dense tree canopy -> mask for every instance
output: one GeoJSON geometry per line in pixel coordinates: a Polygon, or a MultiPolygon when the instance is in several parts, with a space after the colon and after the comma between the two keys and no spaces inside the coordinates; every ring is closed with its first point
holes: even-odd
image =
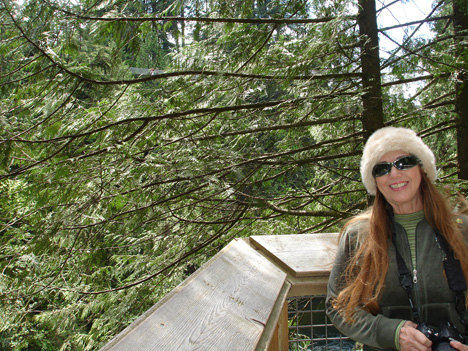
{"type": "Polygon", "coordinates": [[[233,238],[254,235],[338,231],[342,221],[366,207],[369,200],[359,178],[359,157],[365,138],[381,125],[395,125],[413,127],[436,152],[441,179],[453,191],[467,195],[468,165],[466,147],[468,128],[467,92],[468,42],[468,4],[459,0],[435,1],[432,12],[420,20],[387,28],[378,27],[379,19],[398,2],[294,0],[174,1],[81,1],[71,2],[26,0],[22,3],[3,0],[0,4],[0,301],[0,348],[7,350],[96,349],[120,331],[233,238]],[[432,35],[421,35],[422,25],[429,24],[432,35]],[[405,31],[402,41],[393,36],[399,28],[405,31]],[[393,43],[390,48],[380,47],[378,39],[393,43]]]}

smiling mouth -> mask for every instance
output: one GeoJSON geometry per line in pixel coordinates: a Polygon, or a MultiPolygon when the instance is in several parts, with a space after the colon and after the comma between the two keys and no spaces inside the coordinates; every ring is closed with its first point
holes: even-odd
{"type": "Polygon", "coordinates": [[[390,185],[391,188],[394,189],[399,189],[407,185],[407,182],[403,182],[399,183],[390,185]]]}

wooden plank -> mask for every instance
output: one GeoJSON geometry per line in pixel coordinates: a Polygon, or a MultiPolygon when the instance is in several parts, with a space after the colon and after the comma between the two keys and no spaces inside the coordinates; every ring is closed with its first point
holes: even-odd
{"type": "Polygon", "coordinates": [[[289,275],[288,280],[291,284],[291,289],[289,290],[288,297],[308,296],[313,295],[323,295],[327,293],[328,274],[327,276],[323,276],[303,277],[299,278],[290,276],[289,275]]]}
{"type": "Polygon", "coordinates": [[[242,240],[236,240],[229,245],[139,319],[126,329],[101,350],[124,351],[203,350],[254,350],[261,337],[276,303],[286,284],[286,274],[242,240]]]}
{"type": "Polygon", "coordinates": [[[288,312],[288,302],[289,301],[285,300],[281,308],[281,313],[279,317],[278,321],[276,325],[275,332],[269,343],[268,351],[287,351],[289,348],[289,335],[288,312]]]}
{"type": "Polygon", "coordinates": [[[279,351],[285,351],[289,350],[289,331],[288,308],[288,301],[286,300],[284,304],[283,304],[281,316],[280,320],[278,324],[278,339],[279,351]]]}
{"type": "MultiPolygon", "coordinates": [[[[279,339],[283,337],[286,330],[286,344],[288,344],[288,331],[289,333],[287,310],[288,300],[287,300],[291,286],[289,282],[286,282],[282,290],[279,295],[274,308],[259,342],[258,343],[255,351],[272,351],[281,344],[279,339]],[[286,306],[286,319],[284,313],[284,306],[286,306]]],[[[288,350],[288,347],[281,349],[280,347],[279,351],[288,350]]]]}
{"type": "Polygon", "coordinates": [[[336,253],[338,241],[338,233],[318,233],[316,234],[300,234],[268,236],[252,236],[250,239],[252,244],[256,247],[263,253],[272,259],[294,277],[303,277],[328,276],[331,268],[333,264],[336,253]]]}

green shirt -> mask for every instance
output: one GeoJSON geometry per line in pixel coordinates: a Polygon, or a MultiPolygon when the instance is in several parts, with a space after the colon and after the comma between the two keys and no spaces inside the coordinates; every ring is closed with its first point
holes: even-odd
{"type": "Polygon", "coordinates": [[[411,252],[413,267],[416,267],[416,238],[415,236],[417,224],[424,218],[424,210],[422,210],[417,212],[409,214],[395,214],[395,221],[401,225],[405,230],[407,234],[408,238],[409,245],[411,252]]]}

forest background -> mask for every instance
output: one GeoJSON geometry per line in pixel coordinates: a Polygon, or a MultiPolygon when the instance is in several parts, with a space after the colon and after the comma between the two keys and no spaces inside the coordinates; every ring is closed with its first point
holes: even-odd
{"type": "Polygon", "coordinates": [[[417,131],[437,154],[439,182],[452,194],[468,195],[468,2],[464,0],[434,1],[431,12],[419,20],[384,28],[378,22],[384,12],[399,20],[399,13],[391,11],[400,1],[252,0],[127,0],[23,1],[0,0],[0,350],[97,350],[234,238],[255,235],[327,232],[338,231],[343,220],[366,208],[370,201],[359,179],[359,157],[365,139],[383,125],[406,126],[417,131]],[[379,38],[392,46],[379,47],[379,38]]]}

